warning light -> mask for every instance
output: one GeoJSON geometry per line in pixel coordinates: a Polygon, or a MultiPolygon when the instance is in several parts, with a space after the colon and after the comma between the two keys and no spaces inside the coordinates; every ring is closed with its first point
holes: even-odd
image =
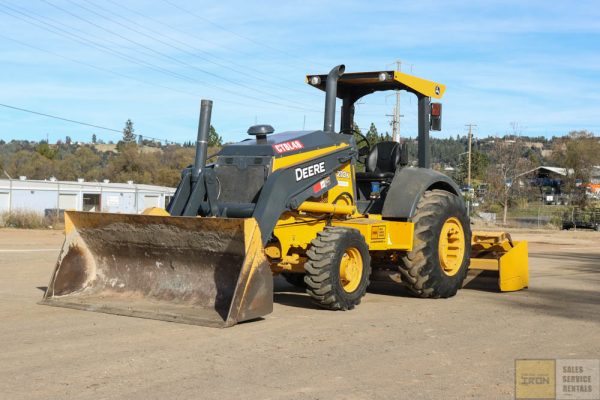
{"type": "Polygon", "coordinates": [[[430,112],[430,130],[436,131],[440,131],[441,129],[441,123],[442,105],[441,103],[437,103],[433,102],[435,103],[431,103],[430,112]]]}

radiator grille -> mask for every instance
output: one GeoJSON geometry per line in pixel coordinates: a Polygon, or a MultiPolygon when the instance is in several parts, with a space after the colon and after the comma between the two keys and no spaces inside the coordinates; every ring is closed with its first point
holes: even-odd
{"type": "Polygon", "coordinates": [[[259,194],[264,184],[266,177],[266,167],[263,165],[249,165],[244,168],[240,168],[235,165],[218,165],[215,170],[219,183],[219,189],[220,191],[218,199],[220,202],[235,203],[245,203],[256,202],[259,194]]]}

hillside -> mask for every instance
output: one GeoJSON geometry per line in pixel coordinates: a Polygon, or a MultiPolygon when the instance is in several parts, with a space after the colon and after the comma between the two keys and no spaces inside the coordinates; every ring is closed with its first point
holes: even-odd
{"type": "MultiPolygon", "coordinates": [[[[101,181],[105,179],[115,182],[125,182],[131,180],[137,183],[175,187],[180,179],[181,170],[191,164],[194,158],[194,148],[172,145],[160,147],[140,146],[134,143],[130,144],[62,144],[49,145],[44,142],[12,141],[0,145],[0,168],[12,177],[25,176],[30,179],[47,179],[54,177],[60,180],[75,180],[82,177],[87,181],[101,181]]],[[[216,152],[217,148],[210,148],[209,153],[216,152]]]]}
{"type": "MultiPolygon", "coordinates": [[[[193,162],[194,152],[193,144],[163,146],[151,143],[142,145],[132,143],[106,144],[66,143],[49,144],[45,142],[19,141],[14,140],[7,143],[0,141],[0,168],[13,177],[26,176],[31,179],[46,179],[53,177],[62,180],[72,180],[83,178],[89,181],[98,181],[109,179],[114,182],[125,182],[129,180],[139,183],[174,186],[179,182],[181,170],[193,162]]],[[[550,138],[552,139],[508,136],[500,138],[492,137],[474,139],[472,145],[472,175],[475,180],[485,180],[488,169],[498,163],[498,147],[514,145],[519,149],[517,155],[527,167],[546,165],[575,168],[577,163],[586,158],[581,156],[591,152],[588,159],[598,165],[600,160],[594,161],[595,149],[598,145],[597,137],[587,132],[571,132],[568,136],[550,138]]],[[[467,173],[467,156],[468,140],[465,135],[447,138],[431,138],[431,154],[433,167],[450,175],[461,184],[465,181],[467,173]]],[[[410,160],[417,160],[417,141],[409,137],[406,141],[410,160]]],[[[385,139],[375,131],[366,133],[372,144],[385,139]]],[[[216,152],[218,147],[209,148],[209,154],[216,152]]]]}

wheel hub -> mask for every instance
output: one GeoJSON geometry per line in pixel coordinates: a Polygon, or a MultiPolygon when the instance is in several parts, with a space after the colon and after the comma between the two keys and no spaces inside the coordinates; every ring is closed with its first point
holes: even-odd
{"type": "Polygon", "coordinates": [[[345,251],[340,262],[340,280],[344,290],[349,293],[354,291],[359,285],[362,277],[363,269],[363,264],[360,252],[355,248],[350,248],[345,251]]]}
{"type": "Polygon", "coordinates": [[[445,274],[449,276],[455,275],[459,270],[462,264],[464,258],[466,246],[464,232],[461,222],[455,217],[452,217],[447,219],[442,227],[440,234],[438,251],[439,255],[440,266],[445,274]]]}

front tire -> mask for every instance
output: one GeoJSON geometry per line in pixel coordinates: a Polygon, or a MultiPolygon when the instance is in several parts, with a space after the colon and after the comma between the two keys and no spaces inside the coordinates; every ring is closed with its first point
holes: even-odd
{"type": "Polygon", "coordinates": [[[367,290],[371,271],[368,247],[362,234],[357,230],[349,228],[333,227],[326,227],[323,231],[319,232],[317,238],[311,242],[311,246],[307,253],[308,260],[305,266],[306,273],[305,280],[307,287],[307,292],[316,304],[324,308],[334,310],[350,310],[360,303],[367,290]]]}
{"type": "Polygon", "coordinates": [[[440,190],[432,190],[424,193],[417,206],[417,210],[414,219],[414,242],[412,250],[404,255],[400,269],[403,280],[415,295],[425,298],[446,298],[454,296],[461,287],[468,271],[471,248],[471,233],[469,219],[466,209],[463,204],[457,196],[448,192],[440,190]]]}

